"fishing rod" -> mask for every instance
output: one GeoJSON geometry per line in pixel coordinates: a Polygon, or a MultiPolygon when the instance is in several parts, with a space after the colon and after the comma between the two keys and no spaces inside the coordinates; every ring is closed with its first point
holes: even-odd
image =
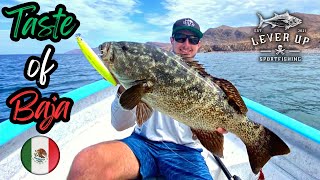
{"type": "Polygon", "coordinates": [[[228,179],[229,180],[241,180],[241,178],[235,175],[232,176],[231,174],[221,160],[218,156],[214,155],[213,155],[216,160],[218,163],[218,164],[228,179]]]}

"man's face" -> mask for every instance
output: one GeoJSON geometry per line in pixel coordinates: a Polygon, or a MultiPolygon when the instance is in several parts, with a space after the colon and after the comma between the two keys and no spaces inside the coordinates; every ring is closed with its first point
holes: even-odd
{"type": "MultiPolygon", "coordinates": [[[[196,54],[198,50],[200,47],[200,41],[199,43],[194,45],[189,42],[190,40],[188,39],[181,43],[182,42],[177,42],[172,36],[170,39],[172,45],[173,51],[176,54],[180,55],[181,57],[188,58],[193,58],[196,54]]],[[[180,30],[182,31],[178,31],[176,34],[178,33],[186,35],[191,35],[195,36],[196,35],[192,32],[187,30],[180,30]]]]}

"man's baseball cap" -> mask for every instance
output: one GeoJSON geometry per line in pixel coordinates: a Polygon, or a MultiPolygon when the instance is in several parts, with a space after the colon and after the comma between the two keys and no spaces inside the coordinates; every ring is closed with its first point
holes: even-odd
{"type": "Polygon", "coordinates": [[[203,36],[202,32],[200,31],[200,27],[198,23],[192,19],[190,18],[185,18],[178,20],[174,23],[172,31],[172,35],[174,35],[177,31],[184,30],[188,30],[193,32],[197,36],[200,38],[204,37],[203,36]]]}

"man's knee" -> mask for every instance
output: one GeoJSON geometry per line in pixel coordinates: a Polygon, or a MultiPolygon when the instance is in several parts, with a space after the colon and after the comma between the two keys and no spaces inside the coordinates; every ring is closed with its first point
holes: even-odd
{"type": "MultiPolygon", "coordinates": [[[[122,177],[124,172],[119,169],[119,166],[124,167],[128,167],[124,169],[132,170],[137,173],[139,169],[139,166],[137,160],[134,164],[133,162],[129,163],[128,161],[129,157],[130,157],[128,151],[123,150],[125,149],[123,143],[115,142],[109,142],[105,143],[102,143],[94,145],[84,149],[76,155],[71,166],[69,174],[67,179],[114,179],[118,177],[122,177]],[[133,168],[134,165],[138,167],[133,168]]],[[[135,158],[134,154],[130,159],[135,158]]],[[[126,175],[128,172],[125,172],[126,175]]]]}
{"type": "Polygon", "coordinates": [[[89,154],[91,150],[88,148],[87,148],[83,150],[76,155],[72,163],[68,177],[68,179],[78,179],[79,177],[83,177],[88,169],[89,164],[90,165],[89,161],[88,157],[89,159],[90,154],[89,154]]]}
{"type": "Polygon", "coordinates": [[[111,166],[108,166],[108,161],[107,163],[105,156],[104,159],[104,166],[101,167],[101,164],[97,162],[102,158],[100,158],[95,146],[91,147],[89,147],[84,149],[77,154],[74,159],[72,163],[68,177],[68,179],[86,179],[90,177],[94,178],[95,177],[102,177],[108,179],[113,179],[109,176],[112,175],[112,171],[111,166]]]}

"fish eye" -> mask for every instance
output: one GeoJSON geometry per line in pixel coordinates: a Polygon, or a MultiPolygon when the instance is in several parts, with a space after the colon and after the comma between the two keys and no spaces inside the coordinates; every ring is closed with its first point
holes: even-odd
{"type": "Polygon", "coordinates": [[[125,46],[120,47],[123,49],[121,50],[127,51],[129,48],[128,47],[124,45],[125,46]]]}

